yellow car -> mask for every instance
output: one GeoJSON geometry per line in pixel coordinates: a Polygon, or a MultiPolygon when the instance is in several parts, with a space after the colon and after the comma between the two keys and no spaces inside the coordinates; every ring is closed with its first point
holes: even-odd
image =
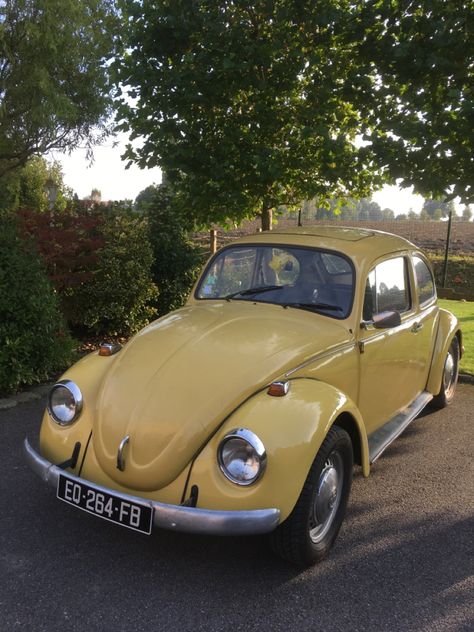
{"type": "Polygon", "coordinates": [[[298,565],[310,565],[325,557],[339,532],[348,501],[355,462],[368,477],[371,465],[428,403],[443,407],[452,402],[463,341],[456,317],[438,306],[432,272],[424,255],[408,241],[390,234],[353,228],[311,227],[247,236],[218,251],[209,261],[185,306],[151,323],[124,346],[105,344],[70,368],[52,388],[40,431],[39,454],[25,439],[25,455],[32,469],[57,490],[57,497],[68,504],[125,527],[149,535],[155,527],[189,532],[225,535],[267,533],[275,552],[298,565]]]}

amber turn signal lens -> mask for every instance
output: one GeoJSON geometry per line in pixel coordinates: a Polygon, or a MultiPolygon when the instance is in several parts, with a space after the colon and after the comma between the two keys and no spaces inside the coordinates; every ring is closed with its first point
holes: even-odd
{"type": "Polygon", "coordinates": [[[99,356],[109,356],[113,355],[118,352],[122,348],[120,344],[118,343],[113,344],[109,343],[101,343],[99,347],[99,356]]]}
{"type": "Polygon", "coordinates": [[[279,397],[285,396],[288,393],[290,384],[288,381],[280,381],[274,382],[269,386],[267,393],[272,396],[279,397]]]}

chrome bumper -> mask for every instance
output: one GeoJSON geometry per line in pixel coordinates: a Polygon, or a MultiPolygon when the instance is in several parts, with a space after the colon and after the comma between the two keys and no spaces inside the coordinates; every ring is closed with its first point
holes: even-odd
{"type": "Polygon", "coordinates": [[[223,535],[247,535],[267,533],[275,529],[279,522],[280,511],[276,508],[252,510],[230,511],[209,510],[178,505],[171,505],[127,494],[95,484],[88,480],[79,478],[70,473],[63,470],[46,460],[33,449],[26,437],[23,444],[26,460],[31,469],[45,482],[51,486],[57,489],[59,474],[65,475],[72,480],[82,481],[97,491],[110,493],[122,500],[149,504],[153,511],[153,524],[157,527],[177,531],[200,534],[223,535]]]}

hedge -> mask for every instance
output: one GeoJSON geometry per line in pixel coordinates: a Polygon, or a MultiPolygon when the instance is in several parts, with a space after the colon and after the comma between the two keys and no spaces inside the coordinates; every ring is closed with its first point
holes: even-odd
{"type": "Polygon", "coordinates": [[[65,327],[59,306],[57,295],[47,277],[39,257],[27,243],[19,237],[16,220],[3,218],[0,227],[0,394],[6,394],[16,390],[23,385],[43,381],[49,378],[69,364],[72,360],[74,344],[65,327]]]}

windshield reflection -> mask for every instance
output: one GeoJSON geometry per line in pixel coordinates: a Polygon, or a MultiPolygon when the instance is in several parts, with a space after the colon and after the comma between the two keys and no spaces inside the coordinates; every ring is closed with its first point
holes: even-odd
{"type": "Polygon", "coordinates": [[[354,286],[354,275],[352,263],[343,255],[336,252],[288,246],[254,245],[240,245],[226,248],[220,251],[210,263],[199,284],[196,293],[196,298],[202,300],[219,299],[264,302],[319,312],[334,318],[347,318],[352,305],[354,286]]]}

